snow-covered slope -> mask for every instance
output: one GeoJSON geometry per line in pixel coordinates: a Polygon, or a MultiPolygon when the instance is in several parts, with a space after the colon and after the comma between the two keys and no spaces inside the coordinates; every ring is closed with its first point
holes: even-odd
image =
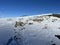
{"type": "Polygon", "coordinates": [[[46,14],[44,15],[43,13],[42,15],[30,16],[26,16],[22,17],[24,16],[13,18],[0,18],[0,45],[60,45],[60,14],[46,14]]]}

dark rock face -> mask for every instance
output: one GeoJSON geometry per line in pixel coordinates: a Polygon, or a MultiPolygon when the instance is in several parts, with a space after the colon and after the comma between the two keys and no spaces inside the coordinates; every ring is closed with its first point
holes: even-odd
{"type": "Polygon", "coordinates": [[[55,38],[56,36],[59,40],[60,39],[60,35],[55,35],[55,38]]]}

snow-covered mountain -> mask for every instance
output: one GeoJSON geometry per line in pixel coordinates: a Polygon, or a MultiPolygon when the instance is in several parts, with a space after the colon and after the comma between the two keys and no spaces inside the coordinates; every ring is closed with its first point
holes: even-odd
{"type": "Polygon", "coordinates": [[[40,15],[28,16],[24,16],[12,18],[0,18],[0,45],[60,45],[60,14],[44,14],[40,15]]]}

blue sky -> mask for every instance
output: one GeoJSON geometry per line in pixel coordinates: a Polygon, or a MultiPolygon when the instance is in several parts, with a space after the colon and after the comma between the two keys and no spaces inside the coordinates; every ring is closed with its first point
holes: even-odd
{"type": "Polygon", "coordinates": [[[0,0],[0,17],[14,17],[24,15],[34,15],[39,14],[52,13],[60,13],[60,0],[0,0]]]}

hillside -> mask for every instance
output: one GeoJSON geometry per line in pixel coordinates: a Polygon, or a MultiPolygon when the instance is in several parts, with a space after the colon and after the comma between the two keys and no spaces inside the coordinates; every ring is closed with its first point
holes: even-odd
{"type": "Polygon", "coordinates": [[[10,18],[0,18],[0,45],[60,45],[60,14],[43,14],[41,15],[29,16],[25,16],[10,18]]]}

